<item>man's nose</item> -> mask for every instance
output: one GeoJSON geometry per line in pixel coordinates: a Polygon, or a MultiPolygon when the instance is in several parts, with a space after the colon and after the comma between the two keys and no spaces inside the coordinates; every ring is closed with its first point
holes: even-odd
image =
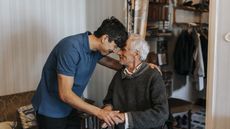
{"type": "Polygon", "coordinates": [[[117,55],[121,55],[122,51],[121,53],[121,50],[119,50],[115,52],[117,55]]]}

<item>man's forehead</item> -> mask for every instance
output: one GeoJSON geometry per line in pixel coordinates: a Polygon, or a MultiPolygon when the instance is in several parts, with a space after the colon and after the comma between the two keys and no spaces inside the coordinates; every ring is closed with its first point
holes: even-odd
{"type": "Polygon", "coordinates": [[[120,50],[129,50],[125,47],[124,47],[120,50]]]}

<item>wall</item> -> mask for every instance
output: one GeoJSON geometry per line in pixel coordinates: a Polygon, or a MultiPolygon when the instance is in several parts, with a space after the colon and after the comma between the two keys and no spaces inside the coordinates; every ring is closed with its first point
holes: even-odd
{"type": "MultiPolygon", "coordinates": [[[[0,51],[0,95],[3,95],[32,90],[36,88],[40,78],[42,68],[50,52],[57,42],[64,37],[70,35],[83,32],[87,30],[93,32],[101,23],[103,19],[114,16],[121,20],[124,24],[124,14],[123,12],[124,4],[123,0],[80,0],[70,0],[66,1],[60,0],[23,0],[19,1],[9,0],[7,1],[0,1],[0,51]]],[[[99,65],[97,67],[89,85],[90,89],[85,91],[85,95],[95,100],[101,100],[104,96],[110,81],[114,73],[115,72],[99,65]]]]}
{"type": "Polygon", "coordinates": [[[230,99],[229,95],[230,87],[230,66],[229,68],[230,60],[230,43],[224,40],[225,35],[230,32],[230,21],[229,14],[230,8],[229,10],[230,1],[226,0],[219,1],[212,0],[210,8],[211,8],[210,17],[210,28],[209,39],[211,44],[209,47],[209,56],[208,61],[209,59],[208,78],[208,82],[209,86],[207,90],[207,96],[209,99],[207,102],[207,106],[206,129],[229,129],[230,127],[230,99]]]}
{"type": "MultiPolygon", "coordinates": [[[[100,25],[102,20],[109,17],[114,16],[124,23],[125,18],[124,17],[124,2],[126,1],[120,0],[89,0],[91,1],[86,1],[87,8],[86,12],[87,18],[86,16],[86,21],[87,25],[86,26],[87,30],[94,31],[100,25]]],[[[105,96],[110,82],[115,72],[116,71],[107,68],[100,65],[97,65],[96,70],[95,70],[90,82],[89,82],[87,90],[85,90],[85,96],[91,99],[96,100],[96,104],[98,105],[102,105],[102,101],[105,96]]],[[[110,55],[113,57],[118,59],[116,55],[110,55]]]]}
{"type": "Polygon", "coordinates": [[[58,41],[65,36],[70,35],[77,33],[83,32],[86,30],[85,25],[85,0],[70,0],[66,1],[60,0],[22,0],[18,1],[12,0],[1,0],[0,3],[0,72],[0,95],[3,95],[32,90],[36,89],[41,73],[42,67],[45,61],[51,50],[58,41]]]}

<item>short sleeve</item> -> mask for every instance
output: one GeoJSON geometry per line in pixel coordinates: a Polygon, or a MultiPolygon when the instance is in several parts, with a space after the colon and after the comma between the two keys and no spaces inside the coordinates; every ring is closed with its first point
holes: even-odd
{"type": "Polygon", "coordinates": [[[71,50],[65,50],[67,51],[62,51],[57,54],[57,73],[59,74],[63,74],[69,76],[74,76],[76,71],[77,65],[80,59],[79,60],[79,55],[77,51],[71,50]]]}

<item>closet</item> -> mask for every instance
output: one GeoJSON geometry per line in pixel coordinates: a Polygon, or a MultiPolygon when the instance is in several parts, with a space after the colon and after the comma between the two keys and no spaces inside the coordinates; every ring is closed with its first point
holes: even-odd
{"type": "Polygon", "coordinates": [[[146,39],[151,47],[149,62],[153,61],[161,67],[166,86],[169,99],[170,110],[172,114],[172,118],[169,119],[170,127],[178,129],[184,128],[193,129],[197,128],[201,129],[205,129],[205,112],[207,71],[207,61],[208,39],[208,29],[209,7],[209,0],[149,0],[148,18],[147,22],[146,39]]]}

